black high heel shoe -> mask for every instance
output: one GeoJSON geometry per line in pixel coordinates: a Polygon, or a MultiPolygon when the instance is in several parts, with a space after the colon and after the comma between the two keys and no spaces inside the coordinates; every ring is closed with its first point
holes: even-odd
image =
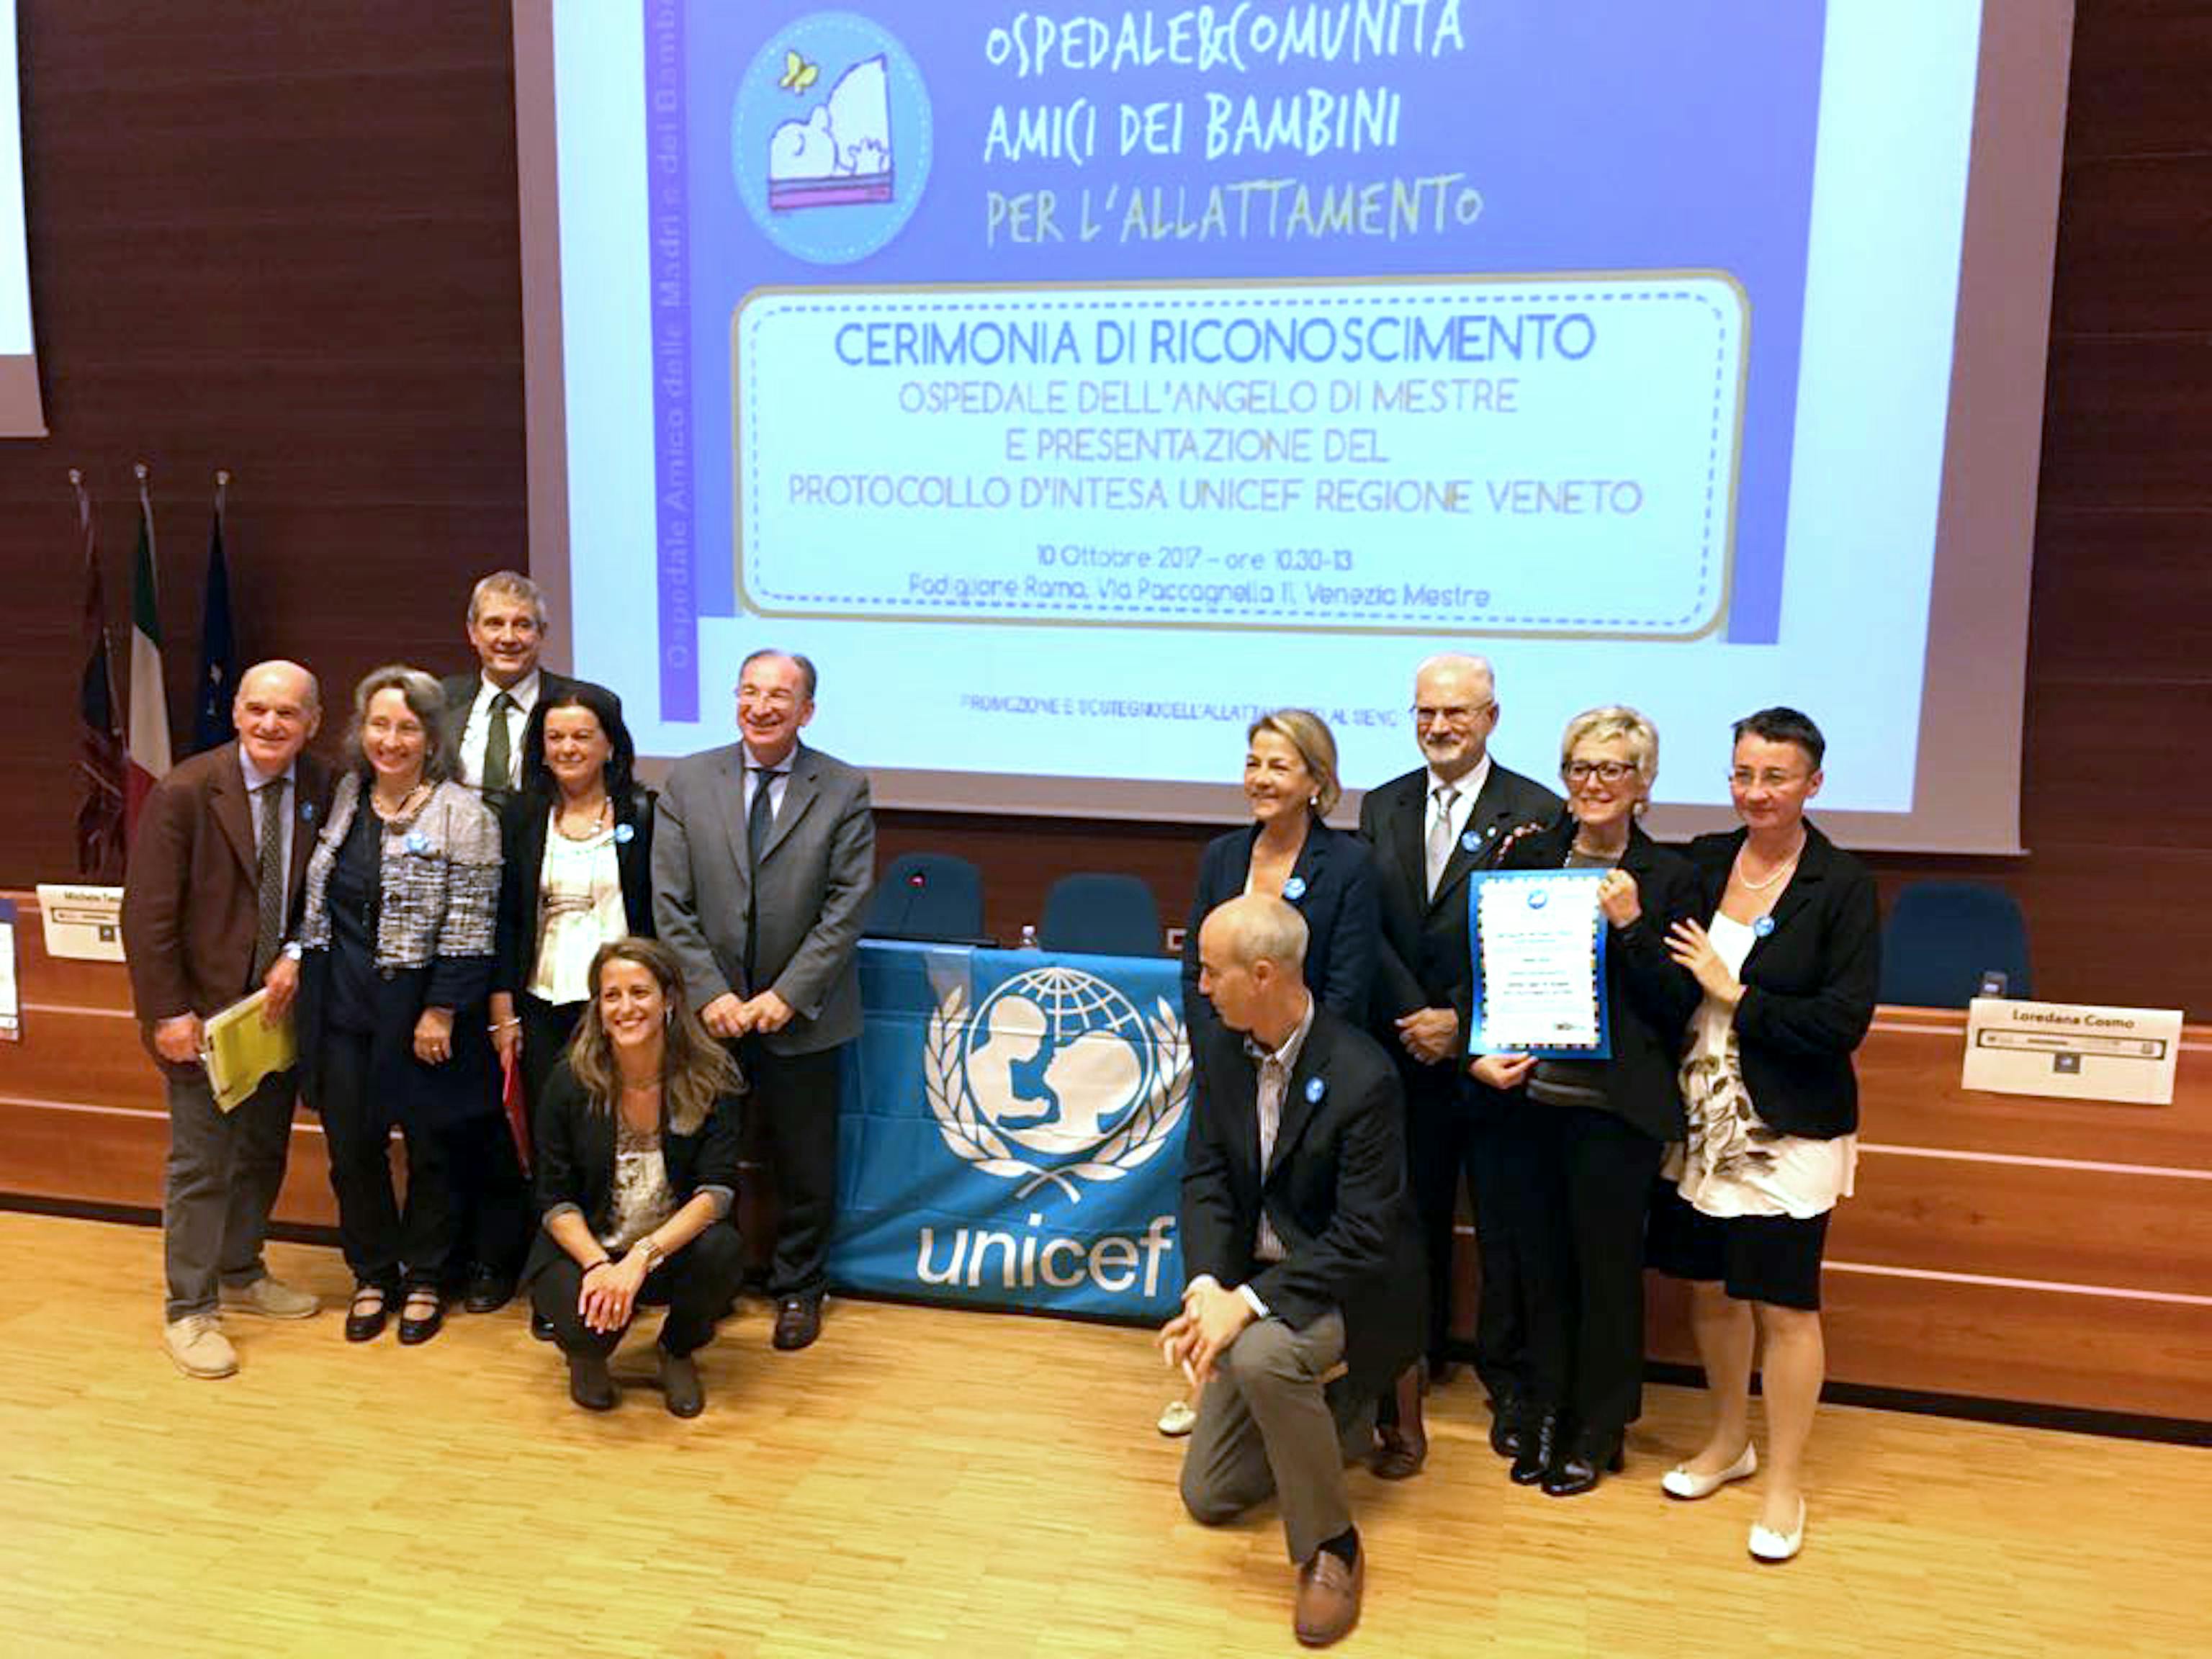
{"type": "Polygon", "coordinates": [[[1509,1470],[1509,1477],[1515,1485],[1528,1486],[1547,1480],[1557,1457],[1561,1431],[1560,1416],[1554,1411],[1544,1411],[1535,1418],[1533,1426],[1524,1429],[1522,1445],[1509,1470]]]}
{"type": "Polygon", "coordinates": [[[1546,1495],[1559,1498],[1576,1496],[1591,1491],[1601,1483],[1603,1473],[1619,1474],[1626,1468],[1622,1437],[1615,1434],[1608,1445],[1601,1442],[1595,1447],[1586,1441],[1578,1441],[1575,1447],[1543,1476],[1541,1487],[1546,1495]]]}

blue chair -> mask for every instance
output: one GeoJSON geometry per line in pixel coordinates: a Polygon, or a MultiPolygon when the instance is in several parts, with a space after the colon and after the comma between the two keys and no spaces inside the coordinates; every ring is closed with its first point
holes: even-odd
{"type": "Polygon", "coordinates": [[[981,872],[975,865],[954,854],[916,853],[900,855],[884,870],[877,884],[864,927],[864,935],[872,938],[981,945],[995,943],[983,935],[984,908],[981,872]]]}
{"type": "Polygon", "coordinates": [[[1882,1003],[1910,1006],[1963,1008],[1979,993],[1985,974],[2005,975],[2005,995],[2024,999],[2033,994],[2028,937],[2025,918],[2018,902],[2004,889],[1981,883],[1929,880],[1909,883],[1899,890],[1884,927],[1879,997],[1882,1003]]]}
{"type": "Polygon", "coordinates": [[[1048,890],[1037,941],[1047,951],[1128,957],[1158,957],[1164,954],[1163,933],[1157,899],[1146,883],[1135,876],[1099,873],[1075,873],[1060,878],[1048,890]]]}

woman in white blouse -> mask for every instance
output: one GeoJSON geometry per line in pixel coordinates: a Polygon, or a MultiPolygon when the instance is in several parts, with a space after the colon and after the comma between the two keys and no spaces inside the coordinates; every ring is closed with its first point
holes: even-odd
{"type": "Polygon", "coordinates": [[[650,868],[653,797],[633,782],[634,746],[615,693],[592,683],[575,682],[539,701],[526,728],[521,787],[502,810],[503,874],[497,916],[495,961],[489,1012],[492,1037],[502,1065],[517,1064],[532,1121],[548,1080],[586,1008],[590,967],[600,946],[615,939],[651,936],[650,868]]]}

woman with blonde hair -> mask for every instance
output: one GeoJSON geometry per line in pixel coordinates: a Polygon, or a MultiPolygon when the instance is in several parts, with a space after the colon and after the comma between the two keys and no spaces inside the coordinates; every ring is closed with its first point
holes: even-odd
{"type": "Polygon", "coordinates": [[[1510,1479],[1558,1498],[1585,1493],[1621,1467],[1625,1428],[1639,1415],[1644,1353],[1643,1275],[1646,1215],[1668,1142],[1681,1138],[1684,1118],[1675,1077],[1684,1032],[1700,998],[1697,981],[1669,955],[1668,929],[1697,914],[1698,885],[1686,860],[1655,843],[1638,825],[1657,770],[1658,733],[1635,709],[1615,706],[1589,709],[1567,724],[1560,757],[1568,809],[1553,825],[1512,839],[1498,861],[1506,869],[1604,869],[1598,897],[1607,930],[1603,968],[1608,1058],[1547,1059],[1507,1052],[1479,1055],[1471,1068],[1484,1085],[1513,1093],[1540,1178],[1525,1200],[1529,1237],[1526,1274],[1536,1431],[1510,1469],[1510,1479]]]}
{"type": "Polygon", "coordinates": [[[556,1068],[537,1109],[538,1193],[544,1221],[523,1275],[534,1307],[568,1361],[571,1399],[586,1410],[609,1410],[618,1398],[606,1364],[641,1305],[667,1305],[658,1343],[659,1376],[667,1409],[678,1417],[697,1416],[705,1401],[694,1357],[738,1293],[743,1251],[732,1217],[738,1176],[740,1079],[735,1065],[690,1010],[678,964],[664,945],[628,937],[600,946],[588,969],[589,1000],[564,1058],[556,1068]]]}
{"type": "Polygon", "coordinates": [[[1243,786],[1254,822],[1212,841],[1202,855],[1196,893],[1185,935],[1182,973],[1186,1022],[1194,1027],[1212,1024],[1216,1016],[1198,988],[1197,938],[1206,915],[1227,900],[1250,892],[1279,896],[1301,912],[1310,929],[1304,978],[1317,1001],[1355,1024],[1365,1024],[1379,934],[1379,910],[1370,854],[1358,836],[1333,830],[1322,820],[1340,798],[1335,742],[1324,720],[1308,709],[1282,708],[1261,715],[1249,726],[1243,786]]]}

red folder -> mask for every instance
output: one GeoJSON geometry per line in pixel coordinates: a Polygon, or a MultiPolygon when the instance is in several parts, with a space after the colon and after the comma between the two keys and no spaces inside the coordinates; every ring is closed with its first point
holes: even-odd
{"type": "Polygon", "coordinates": [[[526,1108],[518,1062],[511,1051],[502,1066],[502,1105],[514,1144],[521,1171],[526,1177],[532,1171],[529,1127],[526,1119],[526,1108]]]}

